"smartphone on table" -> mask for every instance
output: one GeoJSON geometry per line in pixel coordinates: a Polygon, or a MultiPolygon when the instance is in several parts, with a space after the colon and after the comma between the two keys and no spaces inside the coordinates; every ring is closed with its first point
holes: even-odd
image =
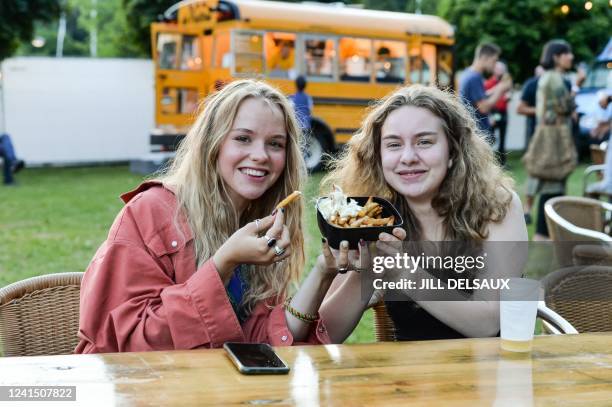
{"type": "Polygon", "coordinates": [[[270,345],[261,343],[246,343],[226,342],[223,346],[231,360],[242,374],[287,374],[290,370],[287,364],[278,357],[270,345]]]}

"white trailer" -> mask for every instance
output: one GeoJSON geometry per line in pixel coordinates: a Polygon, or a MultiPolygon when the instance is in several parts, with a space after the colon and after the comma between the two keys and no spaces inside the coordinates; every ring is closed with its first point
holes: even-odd
{"type": "Polygon", "coordinates": [[[11,134],[18,155],[25,160],[29,166],[54,165],[76,165],[80,164],[128,161],[148,155],[150,150],[149,139],[150,130],[154,127],[154,82],[152,61],[143,59],[18,57],[4,60],[0,68],[0,130],[11,134]]]}

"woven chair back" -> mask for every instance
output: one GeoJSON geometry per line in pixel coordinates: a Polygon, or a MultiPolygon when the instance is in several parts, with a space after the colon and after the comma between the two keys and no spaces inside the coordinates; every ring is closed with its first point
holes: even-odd
{"type": "Polygon", "coordinates": [[[556,271],[547,275],[541,282],[545,291],[545,301],[548,307],[555,311],[568,321],[580,332],[607,332],[612,331],[612,267],[598,266],[588,266],[586,267],[570,267],[556,271]]]}
{"type": "Polygon", "coordinates": [[[603,233],[605,224],[604,213],[604,202],[589,198],[569,196],[563,196],[551,199],[547,202],[545,208],[546,220],[550,236],[554,243],[556,259],[559,267],[568,267],[574,264],[573,251],[575,245],[582,244],[586,242],[602,242],[611,241],[610,237],[603,233]]]}
{"type": "MultiPolygon", "coordinates": [[[[603,211],[599,202],[591,199],[579,197],[562,197],[563,199],[557,199],[553,204],[554,210],[564,219],[576,226],[587,229],[602,232],[604,226],[603,211]]],[[[561,240],[580,240],[584,241],[585,237],[572,234],[571,232],[562,230],[562,237],[566,238],[561,240]]]]}
{"type": "Polygon", "coordinates": [[[374,314],[374,324],[376,341],[381,342],[394,341],[396,340],[394,323],[388,313],[384,302],[380,302],[373,306],[374,314]]]}
{"type": "Polygon", "coordinates": [[[14,283],[0,289],[0,343],[4,356],[24,356],[72,354],[78,342],[79,306],[80,284],[84,273],[60,273],[34,277],[14,283]]]}
{"type": "Polygon", "coordinates": [[[590,153],[592,164],[596,165],[599,164],[604,164],[606,151],[605,149],[600,146],[602,145],[597,144],[594,144],[590,145],[590,153]]]}

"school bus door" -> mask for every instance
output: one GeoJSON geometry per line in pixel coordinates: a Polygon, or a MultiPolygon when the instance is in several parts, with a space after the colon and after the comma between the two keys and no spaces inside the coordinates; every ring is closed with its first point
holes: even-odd
{"type": "Polygon", "coordinates": [[[156,125],[158,129],[167,129],[159,134],[152,135],[151,144],[160,144],[167,149],[172,149],[178,140],[170,140],[177,135],[184,135],[184,129],[189,126],[200,99],[204,97],[209,86],[209,77],[205,67],[210,62],[211,38],[211,30],[192,27],[179,26],[175,24],[153,23],[151,32],[153,47],[153,59],[155,63],[156,109],[156,125]]]}

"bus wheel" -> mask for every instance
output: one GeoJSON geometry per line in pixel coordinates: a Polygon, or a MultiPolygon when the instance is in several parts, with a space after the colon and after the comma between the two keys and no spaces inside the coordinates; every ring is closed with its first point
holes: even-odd
{"type": "Polygon", "coordinates": [[[305,137],[305,142],[303,151],[304,161],[309,172],[315,172],[321,170],[324,165],[324,154],[328,152],[327,141],[323,135],[318,133],[311,134],[310,134],[305,137]]]}

